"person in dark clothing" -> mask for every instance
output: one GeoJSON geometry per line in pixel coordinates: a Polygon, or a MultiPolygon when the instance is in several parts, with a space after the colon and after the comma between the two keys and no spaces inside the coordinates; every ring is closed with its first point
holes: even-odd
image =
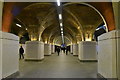
{"type": "Polygon", "coordinates": [[[60,48],[58,47],[57,46],[57,51],[59,57],[60,52],[60,48]]]}
{"type": "Polygon", "coordinates": [[[67,46],[66,51],[66,55],[67,55],[69,50],[67,46]]]}
{"type": "Polygon", "coordinates": [[[65,49],[66,49],[64,46],[63,51],[65,54],[65,49]]]}
{"type": "Polygon", "coordinates": [[[24,54],[23,56],[24,50],[22,46],[21,46],[19,50],[19,55],[20,55],[19,59],[21,59],[21,56],[24,60],[24,54]]]}

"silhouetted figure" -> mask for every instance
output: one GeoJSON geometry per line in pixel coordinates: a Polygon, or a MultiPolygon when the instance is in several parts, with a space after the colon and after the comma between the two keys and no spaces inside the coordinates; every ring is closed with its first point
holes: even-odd
{"type": "Polygon", "coordinates": [[[64,46],[63,51],[65,54],[65,49],[66,49],[64,46]]]}
{"type": "Polygon", "coordinates": [[[66,55],[68,55],[69,48],[67,46],[66,51],[66,55]]]}
{"type": "Polygon", "coordinates": [[[24,54],[23,56],[24,50],[22,46],[21,46],[19,50],[20,59],[19,57],[20,60],[22,56],[23,60],[24,58],[24,54]]]}
{"type": "Polygon", "coordinates": [[[60,52],[60,48],[58,47],[57,46],[57,51],[59,57],[60,52]]]}

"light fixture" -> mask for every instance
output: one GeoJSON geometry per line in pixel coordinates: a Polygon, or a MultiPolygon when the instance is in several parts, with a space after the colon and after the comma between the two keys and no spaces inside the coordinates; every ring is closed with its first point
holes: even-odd
{"type": "Polygon", "coordinates": [[[26,29],[27,31],[27,28],[26,29]]]}
{"type": "Polygon", "coordinates": [[[59,15],[59,19],[62,19],[62,15],[60,13],[59,15]]]}
{"type": "Polygon", "coordinates": [[[101,28],[97,28],[96,31],[100,29],[101,28]]]}
{"type": "Polygon", "coordinates": [[[61,28],[63,25],[61,22],[60,24],[61,28]]]}
{"type": "Polygon", "coordinates": [[[19,24],[15,24],[19,27],[21,27],[21,25],[19,24]]]}
{"type": "Polygon", "coordinates": [[[61,33],[63,34],[63,30],[61,33]]]}
{"type": "Polygon", "coordinates": [[[80,27],[77,28],[80,29],[80,27]]]}
{"type": "Polygon", "coordinates": [[[60,0],[57,0],[57,5],[60,6],[60,0]]]}
{"type": "Polygon", "coordinates": [[[63,31],[63,28],[61,28],[61,31],[63,31]]]}

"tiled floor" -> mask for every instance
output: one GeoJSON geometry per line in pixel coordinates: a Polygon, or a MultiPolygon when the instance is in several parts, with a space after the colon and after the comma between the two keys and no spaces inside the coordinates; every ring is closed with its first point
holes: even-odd
{"type": "Polygon", "coordinates": [[[66,55],[63,53],[60,54],[60,56],[57,56],[56,52],[55,54],[53,54],[50,56],[45,56],[45,59],[42,61],[38,62],[28,61],[20,60],[20,74],[19,78],[96,78],[97,76],[96,77],[97,71],[97,63],[95,62],[81,62],[77,59],[79,58],[71,55],[72,54],[66,55]]]}

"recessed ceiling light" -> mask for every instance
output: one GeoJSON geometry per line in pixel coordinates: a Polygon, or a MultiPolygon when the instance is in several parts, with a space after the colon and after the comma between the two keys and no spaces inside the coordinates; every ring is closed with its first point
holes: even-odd
{"type": "Polygon", "coordinates": [[[59,19],[62,19],[62,15],[60,13],[59,15],[59,19]]]}
{"type": "Polygon", "coordinates": [[[60,0],[57,0],[57,5],[60,6],[60,0]]]}
{"type": "Polygon", "coordinates": [[[63,30],[61,33],[63,34],[63,30]]]}
{"type": "Polygon", "coordinates": [[[100,29],[101,28],[97,28],[96,31],[100,29]]]}
{"type": "Polygon", "coordinates": [[[61,22],[60,24],[61,28],[63,25],[61,22]]]}
{"type": "Polygon", "coordinates": [[[21,25],[19,24],[15,24],[19,27],[21,27],[21,25]]]}

